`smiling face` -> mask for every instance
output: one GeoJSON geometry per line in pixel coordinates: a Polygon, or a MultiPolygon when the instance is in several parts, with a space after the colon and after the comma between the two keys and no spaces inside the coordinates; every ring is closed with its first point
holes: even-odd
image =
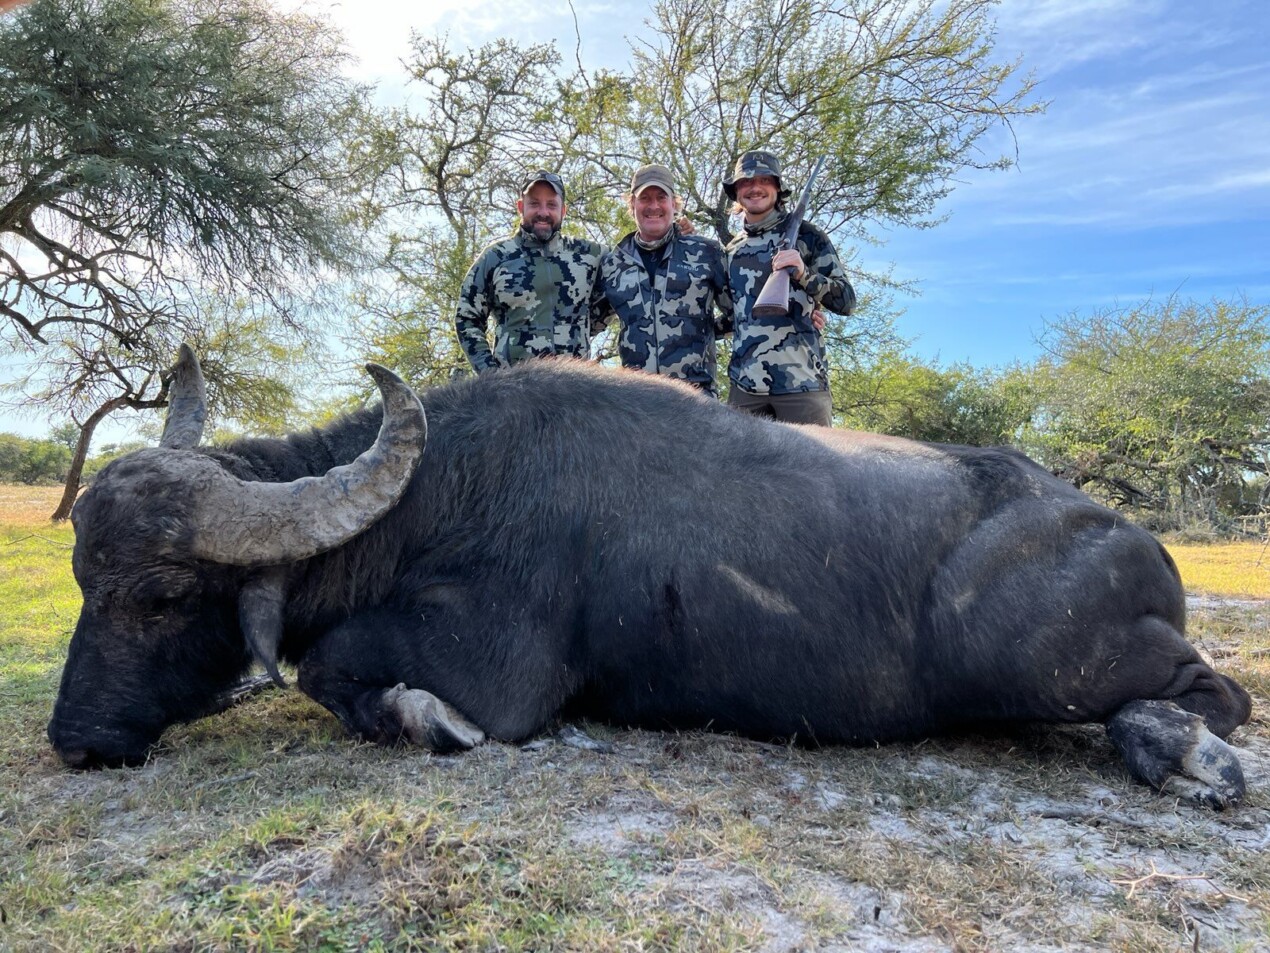
{"type": "Polygon", "coordinates": [[[752,223],[759,221],[775,207],[779,197],[779,182],[774,176],[761,175],[738,181],[735,186],[738,203],[744,211],[746,221],[752,223]]]}
{"type": "Polygon", "coordinates": [[[517,201],[516,206],[522,218],[523,226],[541,241],[548,241],[561,226],[565,211],[565,206],[559,194],[550,184],[541,181],[536,183],[517,201]]]}
{"type": "Polygon", "coordinates": [[[676,218],[676,209],[674,197],[658,186],[646,186],[637,196],[632,196],[630,203],[632,216],[635,220],[640,238],[649,242],[657,241],[666,235],[676,218]]]}

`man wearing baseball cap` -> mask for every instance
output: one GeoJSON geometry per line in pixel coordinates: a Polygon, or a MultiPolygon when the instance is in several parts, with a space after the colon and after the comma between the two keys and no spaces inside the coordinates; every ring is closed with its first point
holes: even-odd
{"type": "Polygon", "coordinates": [[[804,219],[800,226],[796,249],[782,249],[781,242],[788,213],[785,203],[791,192],[783,185],[781,161],[771,151],[756,150],[744,152],[737,161],[731,178],[723,180],[724,192],[734,202],[733,211],[744,215],[743,228],[726,247],[728,275],[735,325],[729,373],[731,384],[727,403],[748,412],[790,422],[832,425],[832,410],[824,339],[814,313],[820,308],[847,316],[855,306],[855,294],[831,240],[821,229],[804,219]],[[791,268],[789,311],[787,315],[755,316],[752,308],[772,269],[791,268]]]}
{"type": "Polygon", "coordinates": [[[566,210],[564,186],[559,174],[540,168],[524,176],[516,206],[521,222],[514,234],[491,244],[476,259],[462,283],[455,322],[460,345],[478,373],[508,366],[526,358],[554,355],[589,358],[589,331],[603,248],[598,243],[559,234],[566,210]],[[495,338],[492,350],[485,331],[490,317],[495,321],[495,338]]]}
{"type": "Polygon", "coordinates": [[[602,259],[601,278],[604,299],[598,310],[601,320],[616,312],[620,322],[619,353],[623,366],[682,380],[717,398],[715,335],[730,328],[731,311],[722,246],[710,238],[682,232],[678,224],[681,206],[670,169],[660,164],[646,164],[635,171],[626,202],[637,229],[624,237],[602,259]]]}

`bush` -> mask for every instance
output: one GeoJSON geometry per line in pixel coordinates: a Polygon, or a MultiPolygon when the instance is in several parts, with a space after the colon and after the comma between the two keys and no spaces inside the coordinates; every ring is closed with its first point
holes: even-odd
{"type": "Polygon", "coordinates": [[[6,433],[0,435],[0,483],[12,483],[28,485],[56,485],[65,481],[71,458],[71,452],[63,445],[53,440],[39,440],[6,433]]]}

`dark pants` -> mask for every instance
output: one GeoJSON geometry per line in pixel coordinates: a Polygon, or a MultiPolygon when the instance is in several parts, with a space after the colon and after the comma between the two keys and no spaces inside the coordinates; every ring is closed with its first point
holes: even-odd
{"type": "Polygon", "coordinates": [[[824,391],[803,392],[783,395],[753,394],[744,391],[733,383],[730,389],[727,403],[739,410],[755,415],[791,423],[812,424],[832,427],[832,404],[830,392],[824,391]]]}

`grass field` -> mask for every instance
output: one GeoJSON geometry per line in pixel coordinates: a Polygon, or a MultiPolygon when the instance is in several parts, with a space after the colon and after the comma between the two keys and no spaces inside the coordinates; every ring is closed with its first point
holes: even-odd
{"type": "Polygon", "coordinates": [[[1237,598],[1270,599],[1270,551],[1264,542],[1241,542],[1200,543],[1167,542],[1167,546],[1178,566],[1188,592],[1237,598]]]}
{"type": "Polygon", "coordinates": [[[1098,726],[1044,728],[865,749],[804,750],[697,732],[662,734],[585,725],[604,751],[565,733],[520,746],[490,743],[462,756],[442,757],[359,745],[328,714],[295,690],[266,692],[220,715],[170,730],[149,764],[137,769],[71,773],[60,766],[43,736],[79,600],[69,569],[71,529],[46,523],[56,493],[0,487],[0,798],[0,949],[27,950],[894,950],[1270,950],[1270,624],[1270,580],[1257,545],[1171,546],[1189,590],[1240,601],[1203,600],[1191,612],[1191,637],[1255,694],[1254,720],[1234,734],[1251,787],[1245,805],[1221,814],[1178,803],[1131,782],[1098,726]]]}

